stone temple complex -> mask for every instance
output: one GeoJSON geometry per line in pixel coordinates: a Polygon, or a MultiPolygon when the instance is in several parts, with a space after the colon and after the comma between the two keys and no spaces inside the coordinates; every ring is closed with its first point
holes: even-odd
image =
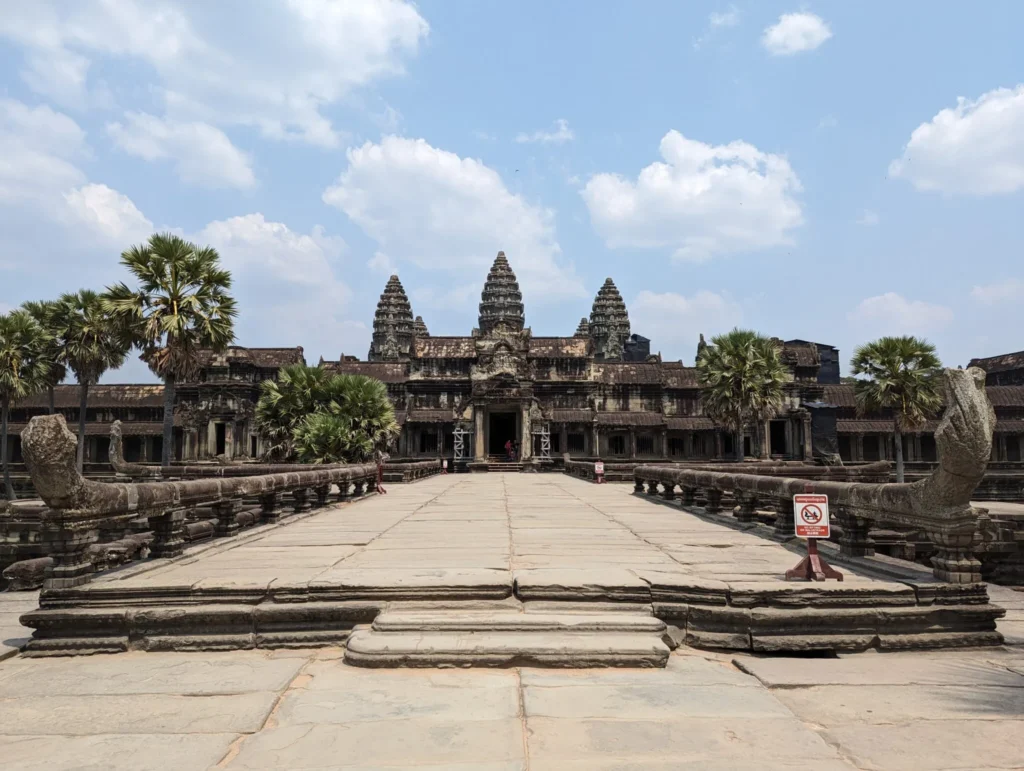
{"type": "MultiPolygon", "coordinates": [[[[440,457],[478,463],[503,455],[506,441],[518,442],[523,464],[564,457],[630,461],[719,459],[735,457],[732,435],[702,414],[696,368],[651,353],[651,341],[632,330],[626,305],[611,277],[597,291],[589,316],[581,319],[572,336],[535,337],[527,325],[525,302],[509,260],[499,252],[483,284],[477,327],[467,337],[432,336],[422,316],[416,316],[398,275],[389,277],[374,315],[372,341],[365,361],[349,355],[320,365],[338,372],[370,375],[386,383],[403,430],[392,457],[419,459],[440,457]]],[[[840,380],[839,351],[831,345],[795,339],[781,342],[783,359],[791,374],[782,411],[766,425],[764,453],[775,459],[870,461],[894,458],[891,415],[857,415],[853,386],[840,380]]],[[[222,354],[205,354],[198,382],[177,386],[174,456],[180,460],[259,457],[263,448],[252,421],[261,381],[276,377],[279,367],[305,361],[302,348],[248,348],[234,345],[222,354]]],[[[110,423],[119,419],[123,425],[125,458],[130,461],[152,461],[160,458],[162,407],[161,385],[110,385],[91,388],[87,424],[87,460],[105,462],[110,423]]],[[[988,372],[988,394],[997,414],[992,461],[1020,462],[1024,453],[1024,353],[971,361],[988,372]]],[[[11,417],[11,457],[21,462],[20,433],[33,415],[46,414],[45,392],[13,406],[11,417]]],[[[934,463],[936,419],[904,437],[904,456],[909,462],[934,463]]],[[[55,401],[73,431],[77,425],[78,386],[58,386],[55,401]]],[[[742,451],[749,456],[757,449],[748,431],[742,451]]]]}

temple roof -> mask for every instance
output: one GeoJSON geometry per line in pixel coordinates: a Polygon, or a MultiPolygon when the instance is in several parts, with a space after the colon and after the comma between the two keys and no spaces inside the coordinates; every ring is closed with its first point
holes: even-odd
{"type": "Polygon", "coordinates": [[[590,333],[590,326],[587,317],[581,318],[574,336],[577,337],[589,337],[590,333]]]}
{"type": "MultiPolygon", "coordinates": [[[[1024,386],[987,386],[985,391],[993,407],[1024,407],[1024,386]]],[[[845,408],[856,408],[855,388],[853,384],[842,383],[844,384],[825,385],[823,400],[838,407],[845,408]]]]}
{"type": "Polygon", "coordinates": [[[455,337],[433,336],[426,338],[417,338],[413,344],[413,355],[417,358],[435,359],[452,358],[476,358],[477,354],[474,337],[455,337]]]}
{"type": "Polygon", "coordinates": [[[479,328],[482,334],[487,335],[501,324],[514,331],[521,331],[525,325],[524,307],[518,283],[503,251],[497,253],[497,256],[488,274],[481,296],[479,311],[479,328]]]}
{"type": "MultiPolygon", "coordinates": [[[[111,385],[91,385],[88,392],[88,408],[135,407],[163,407],[164,389],[163,384],[111,384],[111,385]]],[[[54,388],[54,406],[59,409],[78,408],[80,403],[80,390],[78,385],[59,385],[54,388]]],[[[48,408],[49,398],[46,390],[12,403],[13,408],[48,408]]]]}
{"type": "Polygon", "coordinates": [[[397,383],[404,382],[407,378],[407,363],[399,362],[323,361],[321,365],[326,370],[340,374],[362,375],[375,378],[385,383],[397,383]]]}
{"type": "Polygon", "coordinates": [[[414,335],[421,337],[426,337],[430,335],[422,316],[416,316],[412,327],[414,335]]]}
{"type": "Polygon", "coordinates": [[[534,337],[529,340],[529,350],[528,355],[533,358],[587,358],[591,353],[590,348],[591,344],[589,338],[571,337],[534,337]]]}
{"type": "Polygon", "coordinates": [[[820,365],[820,358],[816,344],[791,341],[782,345],[781,358],[783,363],[800,367],[812,367],[820,365]]]}
{"type": "Polygon", "coordinates": [[[274,369],[293,364],[306,363],[302,346],[283,348],[253,348],[238,346],[229,346],[224,352],[216,353],[209,349],[201,349],[197,354],[200,367],[223,366],[233,363],[249,363],[257,367],[268,369],[274,369]]]}
{"type": "Polygon", "coordinates": [[[398,276],[393,274],[389,279],[378,301],[374,318],[372,340],[368,359],[377,361],[384,360],[397,360],[408,355],[413,333],[413,318],[411,305],[398,276]]]}
{"type": "Polygon", "coordinates": [[[1024,351],[1005,354],[984,358],[976,358],[971,360],[968,365],[970,367],[979,367],[983,369],[988,373],[1000,372],[1009,370],[1024,369],[1024,351]]]}

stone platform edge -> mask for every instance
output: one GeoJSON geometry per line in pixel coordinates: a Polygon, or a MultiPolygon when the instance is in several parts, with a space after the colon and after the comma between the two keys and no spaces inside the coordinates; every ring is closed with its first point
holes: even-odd
{"type": "Polygon", "coordinates": [[[481,585],[371,586],[320,581],[293,585],[156,586],[132,587],[99,584],[42,592],[39,608],[22,616],[20,622],[36,631],[21,653],[27,657],[141,651],[180,651],[300,648],[343,645],[354,627],[371,623],[392,602],[444,602],[446,612],[456,613],[475,602],[503,600],[552,603],[617,603],[664,620],[675,643],[703,648],[761,652],[897,650],[999,645],[1004,641],[995,624],[1006,611],[989,603],[986,584],[817,584],[777,582],[725,583],[694,578],[686,581],[649,578],[627,587],[589,583],[579,587],[518,576],[481,585]]]}

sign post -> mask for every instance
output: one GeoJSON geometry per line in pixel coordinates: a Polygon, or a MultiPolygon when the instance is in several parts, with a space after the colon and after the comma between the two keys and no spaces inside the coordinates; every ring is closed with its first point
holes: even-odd
{"type": "Polygon", "coordinates": [[[595,483],[600,484],[605,482],[604,476],[605,470],[603,461],[595,461],[595,483]]]}
{"type": "Polygon", "coordinates": [[[794,508],[795,532],[797,537],[805,539],[807,543],[807,555],[792,569],[786,571],[786,579],[821,581],[832,578],[843,582],[843,574],[835,570],[820,556],[817,546],[817,539],[831,537],[830,524],[827,495],[810,493],[811,485],[807,485],[808,492],[793,495],[794,508]]]}

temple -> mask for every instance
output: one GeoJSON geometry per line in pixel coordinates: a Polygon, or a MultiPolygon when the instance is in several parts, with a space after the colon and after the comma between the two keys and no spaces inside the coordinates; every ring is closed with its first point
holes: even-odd
{"type": "MultiPolygon", "coordinates": [[[[431,336],[422,316],[416,316],[398,275],[389,277],[376,309],[371,344],[365,361],[346,355],[319,365],[337,372],[369,375],[386,383],[402,430],[393,456],[414,459],[444,457],[478,467],[504,457],[507,441],[519,444],[519,464],[528,468],[569,457],[628,461],[721,459],[735,457],[734,436],[702,414],[696,368],[651,353],[651,341],[632,330],[626,304],[611,277],[597,291],[588,317],[581,318],[574,333],[565,337],[534,336],[527,325],[525,304],[515,273],[504,253],[499,252],[482,288],[477,327],[467,337],[431,336]]],[[[801,339],[779,341],[790,374],[781,411],[764,425],[760,454],[772,458],[834,462],[885,460],[894,458],[891,414],[857,415],[853,384],[840,379],[839,352],[834,346],[801,339]]],[[[180,460],[259,457],[264,449],[252,421],[261,381],[276,377],[281,366],[305,362],[302,348],[232,348],[220,354],[205,353],[197,382],[177,386],[174,457],[180,460]]],[[[87,421],[87,460],[105,463],[110,422],[122,420],[126,460],[157,461],[161,453],[162,387],[158,385],[110,385],[91,388],[87,421]]],[[[988,372],[988,394],[997,414],[992,461],[1020,462],[1024,453],[1024,352],[971,361],[988,372]]],[[[903,437],[905,458],[910,462],[934,463],[937,418],[903,437]]],[[[21,461],[19,433],[31,417],[48,411],[45,392],[13,405],[10,447],[15,464],[21,461]]],[[[58,386],[54,401],[73,431],[77,425],[78,386],[58,386]]],[[[750,430],[742,439],[744,456],[756,453],[759,447],[750,430]]]]}

